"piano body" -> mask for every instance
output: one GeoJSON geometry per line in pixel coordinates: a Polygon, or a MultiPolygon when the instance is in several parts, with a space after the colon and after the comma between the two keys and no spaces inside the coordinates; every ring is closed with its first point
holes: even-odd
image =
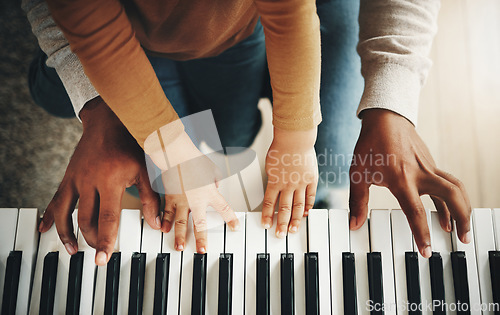
{"type": "Polygon", "coordinates": [[[285,314],[499,314],[500,290],[500,209],[474,209],[472,215],[473,241],[469,244],[462,244],[454,231],[447,233],[441,229],[436,211],[428,211],[427,215],[434,255],[428,260],[419,255],[405,216],[401,210],[372,210],[369,219],[360,230],[350,231],[348,227],[349,211],[313,209],[298,232],[280,240],[260,226],[260,212],[238,212],[243,227],[237,232],[229,231],[216,212],[207,212],[209,226],[207,255],[196,254],[194,235],[189,229],[185,250],[181,253],[174,250],[174,233],[163,234],[150,228],[141,217],[140,210],[123,210],[115,252],[107,266],[97,268],[94,264],[95,251],[87,245],[78,228],[76,220],[74,225],[80,252],[70,257],[58,238],[55,226],[41,236],[37,231],[38,213],[36,209],[0,209],[0,314],[285,314]]]}

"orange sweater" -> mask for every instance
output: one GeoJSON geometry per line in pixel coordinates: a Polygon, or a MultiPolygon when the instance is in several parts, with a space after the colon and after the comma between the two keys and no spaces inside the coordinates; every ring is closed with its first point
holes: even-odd
{"type": "MultiPolygon", "coordinates": [[[[266,38],[266,48],[274,99],[273,122],[275,127],[288,130],[305,130],[317,126],[321,120],[319,103],[320,61],[320,40],[319,23],[314,0],[198,0],[168,1],[110,0],[106,1],[92,0],[47,0],[52,16],[67,38],[72,49],[80,60],[87,75],[97,91],[142,146],[147,136],[178,117],[165,95],[147,58],[144,50],[176,60],[184,60],[214,56],[251,35],[259,15],[263,25],[266,38]]],[[[172,124],[177,127],[172,133],[172,138],[182,131],[182,124],[172,124]]]]}

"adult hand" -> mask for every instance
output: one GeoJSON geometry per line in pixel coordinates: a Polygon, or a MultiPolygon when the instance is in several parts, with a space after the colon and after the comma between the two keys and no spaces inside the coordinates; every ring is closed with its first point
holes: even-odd
{"type": "Polygon", "coordinates": [[[292,233],[297,231],[302,218],[314,205],[318,180],[318,168],[314,144],[316,140],[317,128],[306,131],[287,131],[274,128],[274,138],[266,158],[266,172],[268,176],[268,181],[263,203],[262,218],[262,225],[268,230],[273,224],[274,209],[279,197],[279,202],[276,232],[277,237],[282,238],[286,236],[287,230],[292,233]]]}
{"type": "Polygon", "coordinates": [[[369,189],[371,184],[387,187],[397,199],[408,220],[416,242],[422,256],[428,258],[432,252],[430,240],[430,233],[428,228],[425,209],[419,196],[426,194],[430,195],[439,214],[440,224],[445,231],[450,232],[452,228],[450,217],[456,221],[458,236],[462,242],[469,243],[471,239],[470,226],[470,219],[471,207],[464,185],[455,177],[437,168],[431,154],[411,123],[403,117],[393,112],[382,109],[370,109],[362,112],[362,129],[354,151],[354,156],[350,171],[350,228],[355,230],[362,226],[366,219],[368,211],[369,189]]]}
{"type": "Polygon", "coordinates": [[[95,263],[101,266],[107,263],[114,249],[120,218],[122,196],[126,188],[136,184],[143,207],[143,212],[145,219],[152,228],[159,229],[161,224],[159,213],[159,197],[151,188],[145,164],[144,152],[120,121],[108,107],[101,98],[97,97],[87,103],[80,113],[83,125],[83,134],[70,161],[63,179],[58,189],[46,210],[39,228],[40,232],[44,232],[49,229],[54,221],[60,238],[69,254],[75,254],[78,249],[76,238],[73,232],[72,215],[76,202],[79,198],[78,223],[79,227],[87,243],[96,249],[95,263]]]}

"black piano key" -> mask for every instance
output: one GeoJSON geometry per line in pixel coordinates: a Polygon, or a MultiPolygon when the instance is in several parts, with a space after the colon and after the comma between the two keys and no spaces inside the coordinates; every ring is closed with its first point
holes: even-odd
{"type": "Polygon", "coordinates": [[[294,315],[294,257],[293,253],[288,253],[286,254],[281,254],[280,266],[281,270],[281,314],[294,315]]]}
{"type": "Polygon", "coordinates": [[[344,311],[344,314],[348,314],[357,315],[357,299],[356,286],[355,263],[355,257],[354,253],[344,252],[342,255],[343,282],[344,311]]]}
{"type": "Polygon", "coordinates": [[[433,314],[437,315],[440,314],[446,314],[445,301],[445,292],[443,276],[443,265],[441,255],[437,252],[433,252],[431,257],[429,259],[430,276],[431,286],[431,291],[433,303],[433,314]]]}
{"type": "MultiPolygon", "coordinates": [[[[367,254],[368,273],[369,281],[369,294],[371,301],[374,305],[378,305],[382,306],[384,302],[383,293],[382,263],[381,252],[372,252],[367,254]]],[[[371,314],[385,314],[382,307],[372,308],[371,314]]]]}
{"type": "Polygon", "coordinates": [[[259,253],[257,256],[257,262],[256,269],[257,275],[256,284],[256,306],[257,314],[262,315],[270,315],[270,259],[269,254],[259,253]]]}
{"type": "Polygon", "coordinates": [[[58,260],[59,252],[49,252],[44,259],[42,279],[41,293],[40,306],[40,315],[53,315],[55,293],[57,274],[58,260]]]}
{"type": "Polygon", "coordinates": [[[146,263],[146,253],[138,253],[136,252],[132,254],[131,265],[130,288],[129,292],[129,296],[128,315],[138,315],[142,313],[144,290],[145,267],[146,263]]]}
{"type": "Polygon", "coordinates": [[[454,286],[455,292],[455,297],[457,305],[464,305],[464,307],[457,308],[457,314],[471,314],[470,310],[471,308],[470,302],[469,289],[467,267],[466,257],[465,252],[461,251],[451,252],[451,258],[453,277],[454,286]]]}
{"type": "Polygon", "coordinates": [[[419,275],[418,252],[405,252],[406,279],[407,287],[407,294],[409,306],[408,309],[408,313],[414,315],[418,315],[422,313],[420,309],[421,302],[420,283],[419,275]]]}
{"type": "Polygon", "coordinates": [[[154,304],[153,311],[153,315],[165,315],[167,308],[168,284],[169,275],[170,253],[159,253],[156,258],[155,281],[154,304]]]}
{"type": "Polygon", "coordinates": [[[319,315],[319,266],[318,253],[314,252],[304,253],[305,263],[305,283],[306,305],[306,315],[319,315]]]}
{"type": "MultiPolygon", "coordinates": [[[[500,251],[489,251],[489,258],[490,272],[492,288],[493,297],[493,301],[496,305],[496,306],[500,305],[500,251]]],[[[500,311],[496,310],[494,314],[500,314],[500,311]]]]}
{"type": "Polygon", "coordinates": [[[69,271],[68,288],[66,306],[66,315],[78,315],[80,310],[81,288],[84,257],[84,252],[78,252],[71,256],[70,261],[69,271]]]}
{"type": "Polygon", "coordinates": [[[7,259],[5,274],[5,278],[2,304],[1,315],[15,314],[17,301],[18,290],[20,270],[21,269],[22,251],[11,251],[7,259]]]}
{"type": "Polygon", "coordinates": [[[201,315],[205,314],[206,294],[206,287],[207,259],[207,254],[202,254],[194,253],[193,272],[192,292],[191,315],[201,315]]]}
{"type": "Polygon", "coordinates": [[[121,253],[117,252],[113,253],[107,265],[106,282],[105,298],[105,302],[104,315],[116,315],[117,313],[118,294],[120,274],[121,253]]]}
{"type": "Polygon", "coordinates": [[[233,254],[229,253],[220,254],[219,261],[219,284],[218,307],[218,315],[232,315],[232,298],[233,276],[233,254]]]}

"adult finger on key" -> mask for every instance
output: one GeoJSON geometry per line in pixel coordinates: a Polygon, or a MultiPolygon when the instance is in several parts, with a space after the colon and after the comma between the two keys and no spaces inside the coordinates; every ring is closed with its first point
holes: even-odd
{"type": "Polygon", "coordinates": [[[108,262],[114,249],[117,237],[120,222],[121,204],[122,196],[125,190],[119,187],[118,189],[102,191],[100,193],[100,207],[98,223],[98,235],[96,251],[96,257],[95,259],[96,265],[103,266],[108,262]]]}
{"type": "Polygon", "coordinates": [[[88,245],[94,248],[97,246],[98,221],[99,213],[99,200],[97,191],[93,189],[89,191],[82,192],[80,196],[78,208],[78,225],[81,232],[84,238],[88,245]]]}
{"type": "MultiPolygon", "coordinates": [[[[294,192],[293,199],[292,212],[289,226],[288,231],[292,233],[293,233],[297,232],[300,225],[300,223],[304,214],[305,208],[306,191],[304,190],[297,190],[294,192]]],[[[279,213],[278,215],[278,222],[279,220],[279,213]]]]}
{"type": "Polygon", "coordinates": [[[432,184],[429,184],[428,190],[432,190],[432,194],[438,197],[446,203],[446,206],[450,213],[450,216],[456,221],[457,233],[460,240],[464,243],[468,243],[471,241],[470,222],[471,209],[467,202],[468,199],[461,188],[448,180],[438,175],[433,177],[432,184]]]}
{"type": "Polygon", "coordinates": [[[161,228],[160,205],[160,200],[159,195],[152,190],[148,177],[147,170],[144,168],[136,184],[139,193],[139,197],[141,201],[142,205],[142,210],[144,217],[146,221],[152,228],[156,230],[161,228]]]}
{"type": "Polygon", "coordinates": [[[294,191],[281,191],[279,201],[279,205],[277,219],[277,224],[275,233],[276,237],[281,238],[286,237],[287,230],[290,222],[292,209],[293,197],[294,191]]]}
{"type": "Polygon", "coordinates": [[[39,232],[43,233],[49,230],[54,222],[56,216],[61,210],[68,211],[63,209],[64,208],[69,209],[69,205],[73,199],[73,193],[71,188],[67,185],[65,180],[63,179],[56,192],[47,207],[43,215],[40,223],[38,228],[39,232]]]}
{"type": "MultiPolygon", "coordinates": [[[[75,254],[78,250],[78,246],[76,238],[74,232],[74,228],[72,214],[74,210],[77,200],[77,194],[70,189],[67,189],[66,192],[67,196],[62,196],[59,200],[54,203],[50,203],[49,207],[54,207],[57,209],[57,213],[54,217],[56,227],[59,237],[65,248],[67,252],[71,255],[75,254]]],[[[51,210],[51,213],[56,213],[56,210],[51,210]]]]}
{"type": "Polygon", "coordinates": [[[438,213],[440,224],[443,230],[447,232],[451,232],[452,227],[451,223],[451,219],[449,211],[445,202],[439,198],[434,196],[430,196],[435,206],[438,213]]]}
{"type": "Polygon", "coordinates": [[[355,182],[351,180],[350,187],[349,203],[350,213],[350,220],[349,225],[351,230],[356,230],[360,228],[366,220],[368,212],[369,190],[369,184],[363,181],[359,182],[355,182]]]}
{"type": "Polygon", "coordinates": [[[418,193],[415,189],[410,188],[410,186],[405,186],[407,187],[398,188],[398,190],[391,190],[391,191],[397,199],[402,209],[406,216],[418,247],[421,254],[424,258],[429,258],[432,253],[430,238],[430,233],[425,209],[418,193]]]}

